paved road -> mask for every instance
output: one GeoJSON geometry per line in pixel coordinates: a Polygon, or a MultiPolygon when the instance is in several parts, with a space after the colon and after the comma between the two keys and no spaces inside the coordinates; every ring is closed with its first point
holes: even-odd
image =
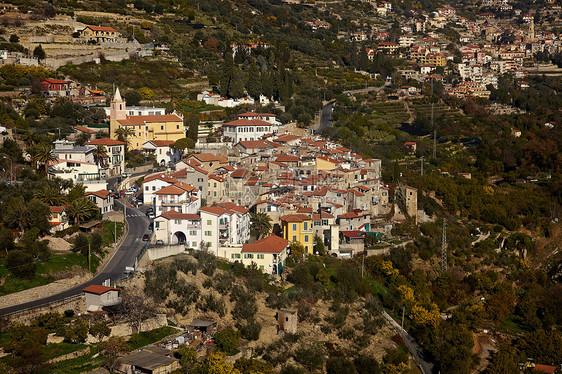
{"type": "Polygon", "coordinates": [[[430,362],[425,360],[423,356],[423,350],[405,330],[385,311],[383,310],[382,314],[385,319],[396,329],[404,341],[407,347],[414,358],[418,365],[422,370],[422,374],[432,374],[434,365],[430,362]]]}
{"type": "Polygon", "coordinates": [[[333,106],[335,103],[335,101],[331,101],[322,108],[322,109],[319,127],[315,130],[315,134],[320,134],[324,131],[323,130],[331,126],[332,126],[332,112],[333,106]]]}
{"type": "MultiPolygon", "coordinates": [[[[126,212],[126,218],[129,228],[127,236],[102,271],[89,281],[83,284],[62,292],[58,294],[33,301],[13,306],[0,309],[0,315],[10,314],[30,308],[34,308],[59,301],[63,299],[81,294],[83,288],[93,284],[101,284],[107,279],[111,279],[112,283],[121,278],[127,266],[132,266],[143,245],[147,243],[142,241],[142,236],[148,232],[148,225],[149,221],[141,211],[135,208],[127,207],[126,212]]],[[[116,201],[116,205],[122,209],[123,205],[120,201],[116,201]]]]}

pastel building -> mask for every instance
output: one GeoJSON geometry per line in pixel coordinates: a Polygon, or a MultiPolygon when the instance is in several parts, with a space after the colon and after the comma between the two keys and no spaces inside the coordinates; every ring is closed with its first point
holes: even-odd
{"type": "Polygon", "coordinates": [[[312,218],[306,214],[289,214],[281,217],[283,232],[283,237],[291,242],[297,242],[303,245],[305,249],[305,253],[309,254],[313,254],[313,235],[314,235],[312,218]]]}

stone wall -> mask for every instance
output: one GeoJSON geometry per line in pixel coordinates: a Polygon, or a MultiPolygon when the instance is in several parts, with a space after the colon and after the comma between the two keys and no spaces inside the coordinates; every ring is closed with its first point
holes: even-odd
{"type": "Polygon", "coordinates": [[[47,306],[23,311],[8,317],[11,322],[29,323],[31,320],[40,315],[53,312],[60,313],[64,313],[64,311],[71,309],[77,314],[85,310],[86,310],[85,298],[84,295],[81,295],[76,297],[67,299],[56,303],[51,304],[47,306]]]}
{"type": "Polygon", "coordinates": [[[168,245],[151,248],[147,250],[147,254],[150,261],[152,261],[171,256],[180,254],[185,252],[185,247],[184,243],[179,245],[168,245]]]}
{"type": "MultiPolygon", "coordinates": [[[[165,314],[159,314],[154,317],[142,322],[140,331],[143,332],[153,330],[160,327],[168,326],[167,319],[165,314]]],[[[129,336],[134,332],[130,324],[126,323],[122,323],[111,327],[111,336],[129,336]]]]}

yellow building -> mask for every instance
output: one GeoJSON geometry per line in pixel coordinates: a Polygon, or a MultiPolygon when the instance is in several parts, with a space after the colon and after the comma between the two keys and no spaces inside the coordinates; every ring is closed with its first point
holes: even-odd
{"type": "Polygon", "coordinates": [[[111,27],[97,26],[87,26],[80,32],[81,36],[90,40],[94,40],[98,42],[115,42],[120,35],[116,30],[111,27]]]}
{"type": "Polygon", "coordinates": [[[289,215],[282,216],[281,219],[283,230],[283,237],[291,242],[297,242],[303,245],[305,249],[305,253],[309,254],[313,254],[313,229],[312,218],[306,214],[287,214],[289,215]]]}
{"type": "Polygon", "coordinates": [[[118,88],[110,105],[110,131],[112,139],[117,139],[116,130],[122,127],[132,130],[133,134],[127,137],[129,145],[129,150],[141,150],[145,141],[160,140],[176,141],[186,136],[182,118],[176,114],[164,115],[146,115],[130,116],[126,115],[126,103],[121,96],[118,88]]]}

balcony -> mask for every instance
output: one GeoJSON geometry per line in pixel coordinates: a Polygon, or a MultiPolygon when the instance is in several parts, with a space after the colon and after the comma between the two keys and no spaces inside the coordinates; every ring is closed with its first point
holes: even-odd
{"type": "Polygon", "coordinates": [[[225,230],[229,228],[229,225],[227,224],[219,224],[219,230],[225,230]]]}

